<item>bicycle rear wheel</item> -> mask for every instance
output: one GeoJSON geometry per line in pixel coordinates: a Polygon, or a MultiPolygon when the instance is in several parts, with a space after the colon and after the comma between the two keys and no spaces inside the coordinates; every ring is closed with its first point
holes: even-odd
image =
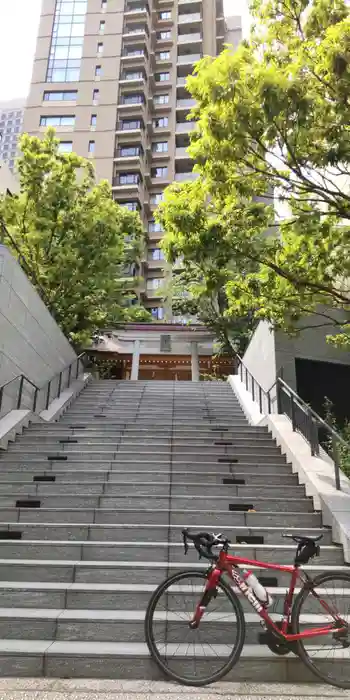
{"type": "Polygon", "coordinates": [[[245,623],[243,609],[236,595],[224,581],[220,581],[217,588],[217,595],[210,600],[198,628],[192,630],[189,625],[207,584],[207,578],[204,572],[186,571],[174,575],[162,583],[154,592],[149,602],[145,622],[145,631],[146,641],[152,657],[168,677],[183,684],[195,686],[203,686],[217,681],[227,674],[240,657],[245,637],[245,623]]]}
{"type": "MultiPolygon", "coordinates": [[[[309,584],[303,587],[296,598],[293,608],[291,621],[294,634],[298,634],[304,630],[327,626],[334,621],[333,615],[325,609],[324,604],[337,616],[350,626],[350,573],[334,572],[321,574],[309,584]],[[313,591],[318,597],[313,596],[313,591]]],[[[345,632],[340,631],[340,624],[337,631],[335,622],[333,631],[326,635],[309,638],[296,642],[296,652],[301,659],[312,672],[325,682],[334,686],[346,689],[350,689],[350,629],[347,627],[345,632]]]]}

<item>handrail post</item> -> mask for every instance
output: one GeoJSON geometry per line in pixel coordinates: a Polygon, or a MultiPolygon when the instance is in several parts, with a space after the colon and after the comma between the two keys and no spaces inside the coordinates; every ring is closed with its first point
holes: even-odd
{"type": "Polygon", "coordinates": [[[0,412],[1,412],[3,397],[3,395],[4,387],[0,387],[0,412]]]}
{"type": "Polygon", "coordinates": [[[295,411],[294,398],[292,394],[291,396],[291,414],[292,428],[294,432],[295,430],[295,411]]]}
{"type": "Polygon", "coordinates": [[[246,367],[245,369],[245,380],[246,390],[248,391],[249,384],[248,383],[248,371],[246,367]]]}
{"type": "Polygon", "coordinates": [[[340,459],[337,439],[335,435],[332,435],[332,449],[334,465],[335,477],[335,483],[336,489],[340,491],[341,490],[340,479],[340,459]]]}
{"type": "Polygon", "coordinates": [[[78,356],[77,360],[76,375],[76,379],[78,379],[79,373],[79,364],[80,360],[78,356]]]}
{"type": "Polygon", "coordinates": [[[68,375],[68,382],[67,387],[69,388],[71,380],[71,377],[72,365],[69,366],[68,375]]]}
{"type": "Polygon", "coordinates": [[[38,390],[37,386],[35,389],[33,401],[33,413],[35,413],[37,405],[38,390]]]}
{"type": "Polygon", "coordinates": [[[242,383],[243,381],[243,365],[241,361],[240,363],[239,369],[240,373],[240,379],[242,383]]]}
{"type": "Polygon", "coordinates": [[[262,413],[262,388],[259,384],[259,403],[260,413],[262,413]]]}
{"type": "Polygon", "coordinates": [[[252,400],[255,401],[255,381],[253,377],[252,380],[252,400]]]}
{"type": "Polygon", "coordinates": [[[280,392],[282,391],[282,388],[278,379],[277,377],[276,387],[277,405],[277,413],[280,415],[282,412],[282,407],[281,396],[280,392]]]}
{"type": "Polygon", "coordinates": [[[58,398],[59,398],[61,394],[62,378],[62,370],[59,375],[58,390],[58,398]]]}
{"type": "Polygon", "coordinates": [[[270,389],[267,394],[268,406],[268,413],[270,416],[271,412],[271,400],[270,389]]]}
{"type": "Polygon", "coordinates": [[[21,405],[23,390],[24,377],[22,374],[21,376],[19,388],[17,403],[17,410],[19,410],[21,406],[21,405]]]}
{"type": "Polygon", "coordinates": [[[51,382],[51,379],[48,384],[47,394],[46,399],[46,410],[48,409],[50,401],[51,382]]]}

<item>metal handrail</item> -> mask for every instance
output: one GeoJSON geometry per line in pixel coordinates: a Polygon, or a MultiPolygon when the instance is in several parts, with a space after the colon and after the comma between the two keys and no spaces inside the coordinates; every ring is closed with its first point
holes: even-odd
{"type": "Polygon", "coordinates": [[[15,402],[16,409],[20,411],[22,404],[24,384],[27,383],[34,389],[31,409],[35,414],[37,407],[38,393],[45,390],[45,397],[44,408],[48,409],[50,402],[56,398],[59,398],[64,388],[69,388],[71,383],[73,367],[76,363],[75,378],[78,379],[80,363],[86,355],[85,351],[74,359],[70,364],[65,367],[58,373],[53,376],[49,381],[44,383],[41,387],[38,386],[24,374],[17,375],[0,386],[0,417],[2,407],[5,389],[12,384],[18,381],[19,385],[15,402]],[[53,384],[57,379],[57,390],[54,395],[52,391],[53,384]],[[63,378],[66,371],[68,375],[66,386],[63,386],[63,378]]]}
{"type": "Polygon", "coordinates": [[[264,390],[256,379],[247,368],[240,356],[236,353],[239,364],[238,370],[240,375],[241,381],[244,382],[243,375],[245,375],[245,386],[249,392],[249,380],[250,380],[252,399],[256,402],[256,389],[258,392],[260,412],[262,414],[262,396],[267,400],[268,413],[272,413],[272,405],[271,392],[276,388],[277,409],[277,413],[286,415],[291,421],[293,430],[301,433],[310,446],[312,456],[319,456],[320,452],[319,428],[323,428],[327,434],[331,437],[332,443],[332,456],[334,464],[335,484],[337,490],[341,490],[340,479],[341,465],[341,461],[339,453],[339,445],[345,447],[350,452],[350,444],[331,426],[315,411],[279,376],[269,390],[264,390]],[[288,405],[285,405],[284,400],[286,395],[288,398],[288,405]]]}

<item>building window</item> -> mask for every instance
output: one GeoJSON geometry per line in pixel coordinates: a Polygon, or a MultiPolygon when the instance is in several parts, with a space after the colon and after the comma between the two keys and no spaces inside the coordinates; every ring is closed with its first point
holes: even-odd
{"type": "Polygon", "coordinates": [[[84,35],[84,31],[87,6],[86,0],[82,0],[78,2],[56,2],[56,6],[51,40],[51,44],[46,78],[47,82],[75,82],[79,81],[84,35]]]}
{"type": "Polygon", "coordinates": [[[152,144],[152,152],[157,153],[164,153],[168,152],[168,142],[156,142],[152,144]]]}
{"type": "Polygon", "coordinates": [[[132,157],[141,155],[141,146],[121,146],[118,151],[118,155],[121,157],[132,157]]]}
{"type": "Polygon", "coordinates": [[[72,152],[72,141],[61,141],[58,147],[58,151],[61,153],[68,153],[72,152]]]}
{"type": "Polygon", "coordinates": [[[96,114],[92,114],[91,117],[90,122],[90,126],[92,127],[96,127],[97,120],[97,116],[96,114]]]}
{"type": "MultiPolygon", "coordinates": [[[[76,101],[78,93],[76,89],[75,91],[44,91],[43,101],[76,101]]],[[[16,120],[16,123],[20,122],[20,120],[16,120]]]]}
{"type": "Polygon", "coordinates": [[[154,104],[168,104],[169,102],[169,95],[167,94],[163,94],[159,95],[155,95],[153,99],[154,104]]]}
{"type": "Polygon", "coordinates": [[[163,128],[168,127],[168,121],[169,123],[168,117],[160,117],[162,118],[157,118],[153,120],[153,127],[156,128],[163,128]]]}
{"type": "Polygon", "coordinates": [[[139,80],[144,78],[144,75],[142,71],[127,71],[129,72],[125,72],[122,77],[123,80],[139,80]]]}
{"type": "Polygon", "coordinates": [[[170,20],[171,18],[171,11],[161,11],[159,14],[159,19],[162,20],[170,20]]]}
{"type": "Polygon", "coordinates": [[[69,116],[40,116],[40,126],[65,127],[74,127],[75,123],[75,118],[74,114],[69,116]]]}
{"type": "Polygon", "coordinates": [[[162,72],[160,73],[156,73],[155,76],[155,81],[160,82],[169,81],[170,77],[170,73],[168,72],[162,72]]]}
{"type": "Polygon", "coordinates": [[[102,34],[106,33],[105,32],[105,23],[106,25],[105,21],[100,21],[99,29],[99,33],[102,34]]]}
{"type": "Polygon", "coordinates": [[[161,287],[163,280],[164,279],[158,278],[153,278],[155,279],[151,279],[147,280],[147,289],[154,290],[154,289],[158,289],[161,287]]]}
{"type": "Polygon", "coordinates": [[[141,127],[141,121],[139,120],[122,120],[121,125],[121,130],[125,131],[128,130],[140,129],[141,127]]]}
{"type": "Polygon", "coordinates": [[[171,31],[167,30],[166,31],[162,31],[157,34],[157,39],[160,40],[167,40],[171,39],[171,31]]]}
{"type": "Polygon", "coordinates": [[[103,53],[103,49],[104,47],[103,42],[98,42],[97,47],[97,54],[101,54],[103,53]]]}
{"type": "Polygon", "coordinates": [[[166,178],[168,174],[168,168],[166,167],[156,167],[151,169],[151,177],[154,178],[166,178]]]}
{"type": "Polygon", "coordinates": [[[162,320],[164,317],[164,311],[163,307],[153,307],[155,308],[151,308],[151,313],[152,317],[156,320],[162,320]]]}
{"type": "Polygon", "coordinates": [[[152,220],[148,222],[148,230],[150,233],[161,232],[163,231],[162,227],[160,223],[155,221],[156,220],[152,220]]]}
{"type": "Polygon", "coordinates": [[[90,154],[94,154],[95,150],[95,142],[94,140],[90,140],[89,142],[88,149],[88,153],[90,154]]]}
{"type": "Polygon", "coordinates": [[[118,202],[122,207],[126,208],[130,211],[137,211],[139,210],[139,206],[137,202],[135,201],[130,201],[126,202],[118,202]]]}
{"type": "Polygon", "coordinates": [[[95,68],[95,78],[101,76],[102,70],[101,65],[97,65],[95,68]]]}
{"type": "Polygon", "coordinates": [[[153,204],[157,205],[164,200],[164,193],[162,192],[160,193],[155,193],[151,194],[150,199],[151,204],[153,204]]]}
{"type": "Polygon", "coordinates": [[[161,51],[163,52],[158,52],[156,55],[156,59],[159,60],[169,60],[170,58],[170,51],[161,51]]]}
{"type": "Polygon", "coordinates": [[[101,0],[101,10],[104,11],[107,9],[107,0],[101,0]]]}
{"type": "Polygon", "coordinates": [[[93,92],[93,101],[94,103],[98,101],[99,97],[99,89],[94,89],[93,92]]]}
{"type": "Polygon", "coordinates": [[[129,95],[124,95],[122,99],[122,104],[128,105],[137,104],[141,104],[145,101],[142,94],[131,94],[129,95]]]}
{"type": "Polygon", "coordinates": [[[155,249],[151,251],[151,256],[152,260],[157,261],[164,260],[164,254],[162,250],[158,248],[155,249]]]}
{"type": "Polygon", "coordinates": [[[121,173],[119,177],[119,182],[121,185],[138,184],[139,180],[139,174],[135,173],[121,173]]]}

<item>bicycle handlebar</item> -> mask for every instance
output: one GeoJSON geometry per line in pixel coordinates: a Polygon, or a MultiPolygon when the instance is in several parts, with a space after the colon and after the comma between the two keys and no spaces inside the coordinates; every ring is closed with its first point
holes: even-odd
{"type": "Polygon", "coordinates": [[[212,561],[213,560],[217,559],[217,555],[213,554],[211,550],[213,546],[221,546],[227,552],[230,541],[221,534],[216,535],[205,532],[191,533],[187,528],[182,531],[183,537],[185,555],[188,551],[188,541],[192,541],[198,553],[200,558],[203,557],[212,561]]]}

